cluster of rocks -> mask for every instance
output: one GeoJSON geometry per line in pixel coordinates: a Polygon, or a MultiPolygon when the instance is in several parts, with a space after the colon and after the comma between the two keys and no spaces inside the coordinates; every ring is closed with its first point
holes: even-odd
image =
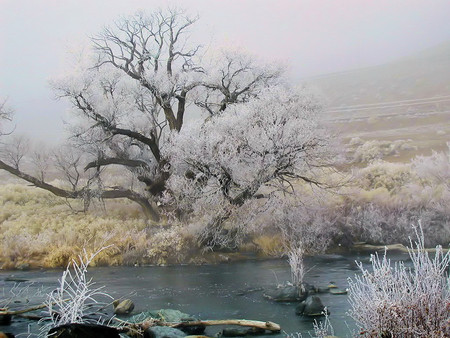
{"type": "MultiPolygon", "coordinates": [[[[69,338],[120,338],[119,333],[123,333],[124,328],[99,325],[97,324],[84,324],[74,323],[59,326],[51,329],[48,333],[48,337],[69,338]]],[[[196,319],[189,315],[176,310],[168,309],[143,312],[128,318],[126,323],[131,324],[136,324],[151,319],[157,322],[177,323],[196,320],[196,319]]],[[[193,335],[197,336],[203,334],[205,330],[205,326],[200,325],[177,328],[156,325],[145,328],[142,333],[144,338],[161,338],[168,337],[172,338],[187,337],[193,335]]],[[[120,315],[128,315],[135,309],[132,300],[125,300],[117,301],[113,302],[115,314],[120,315]]]]}
{"type": "Polygon", "coordinates": [[[327,287],[317,288],[311,285],[305,283],[300,286],[291,285],[291,284],[279,286],[266,290],[263,292],[264,297],[277,302],[301,302],[296,308],[296,314],[299,315],[312,317],[325,315],[330,313],[323,304],[320,298],[317,294],[323,293],[342,294],[346,294],[347,290],[342,290],[332,283],[330,283],[327,287]]]}
{"type": "MultiPolygon", "coordinates": [[[[113,301],[114,313],[119,316],[127,316],[126,325],[136,325],[148,321],[153,321],[152,325],[144,328],[143,333],[143,338],[162,338],[197,337],[205,333],[205,325],[197,325],[193,321],[199,320],[178,310],[166,309],[154,311],[147,311],[131,316],[135,306],[131,300],[127,299],[113,301]],[[177,328],[164,325],[166,323],[185,323],[189,321],[191,325],[179,326],[177,328]]],[[[296,314],[310,317],[321,316],[329,313],[317,294],[328,292],[334,294],[345,294],[347,290],[340,290],[333,283],[323,288],[316,288],[305,283],[299,286],[289,284],[268,289],[263,292],[264,297],[277,302],[297,302],[296,314]]],[[[95,324],[84,324],[74,323],[59,326],[51,329],[48,333],[48,337],[71,338],[119,338],[121,333],[126,333],[125,327],[114,327],[95,324]]],[[[218,335],[225,337],[233,337],[264,334],[266,330],[259,328],[225,328],[218,335]]],[[[11,320],[11,315],[2,315],[0,319],[0,324],[8,325],[11,320]]],[[[252,288],[244,291],[242,294],[261,291],[261,289],[252,288]]],[[[0,338],[15,337],[11,334],[0,332],[0,338]]]]}

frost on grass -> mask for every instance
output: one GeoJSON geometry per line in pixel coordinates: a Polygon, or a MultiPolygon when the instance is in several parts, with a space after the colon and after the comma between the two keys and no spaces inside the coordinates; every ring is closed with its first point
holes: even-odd
{"type": "Polygon", "coordinates": [[[59,280],[59,284],[58,288],[49,294],[46,303],[48,308],[50,323],[42,328],[43,332],[47,332],[49,328],[71,323],[100,323],[102,320],[98,313],[105,304],[98,301],[99,298],[112,298],[103,291],[103,287],[96,287],[92,279],[86,276],[88,266],[99,253],[109,247],[105,247],[90,255],[84,249],[82,255],[79,255],[78,261],[74,260],[69,264],[59,280]]]}
{"type": "Polygon", "coordinates": [[[351,307],[349,314],[360,326],[362,335],[372,337],[450,337],[450,280],[448,274],[450,259],[450,252],[444,253],[442,246],[437,246],[435,255],[431,258],[424,245],[424,237],[420,223],[418,229],[414,228],[417,239],[414,243],[410,240],[409,254],[412,262],[412,268],[407,267],[403,262],[396,263],[392,266],[385,253],[381,259],[377,254],[371,256],[372,272],[364,268],[362,264],[358,263],[362,275],[349,280],[349,300],[351,307]]]}

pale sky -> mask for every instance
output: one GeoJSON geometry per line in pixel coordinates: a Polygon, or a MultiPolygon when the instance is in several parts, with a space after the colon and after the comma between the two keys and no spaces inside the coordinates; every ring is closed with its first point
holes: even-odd
{"type": "Polygon", "coordinates": [[[67,67],[67,50],[80,41],[99,32],[103,26],[109,24],[121,15],[134,14],[139,8],[148,11],[171,4],[187,9],[189,13],[200,15],[195,36],[201,44],[232,44],[241,46],[250,52],[271,60],[280,60],[290,65],[290,71],[295,79],[385,63],[435,45],[450,39],[450,0],[240,0],[187,0],[181,1],[137,0],[0,0],[0,97],[9,97],[9,103],[16,110],[17,133],[27,133],[34,139],[62,139],[63,119],[68,104],[52,100],[54,95],[47,82],[67,67]]]}

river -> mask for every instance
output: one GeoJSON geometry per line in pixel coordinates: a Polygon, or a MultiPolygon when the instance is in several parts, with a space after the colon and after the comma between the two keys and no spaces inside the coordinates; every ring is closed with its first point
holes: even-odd
{"type": "MultiPolygon", "coordinates": [[[[89,273],[98,286],[105,285],[105,291],[115,298],[130,298],[135,304],[134,314],[142,311],[166,308],[176,309],[202,319],[249,319],[274,322],[280,324],[285,333],[301,332],[304,337],[309,337],[308,332],[313,332],[313,320],[300,317],[295,314],[296,303],[275,303],[263,297],[261,291],[255,291],[242,295],[242,291],[251,288],[269,288],[290,279],[289,267],[286,260],[268,260],[266,261],[249,261],[215,265],[190,266],[146,267],[106,267],[90,268],[89,273]]],[[[348,278],[358,273],[355,259],[369,265],[368,254],[342,255],[326,255],[306,258],[305,262],[307,269],[306,282],[319,287],[325,286],[332,282],[342,289],[348,288],[348,278]]],[[[61,274],[60,270],[37,270],[33,271],[0,271],[0,286],[3,291],[4,297],[9,295],[15,284],[16,291],[27,286],[27,292],[18,297],[23,302],[10,305],[15,308],[28,307],[42,301],[45,293],[55,288],[61,274]],[[12,275],[16,278],[28,279],[30,281],[18,283],[6,280],[12,275]],[[29,303],[25,304],[27,298],[29,303]]],[[[334,334],[340,337],[350,337],[355,325],[350,317],[346,316],[349,306],[346,295],[327,294],[319,294],[322,301],[331,313],[330,320],[334,328],[334,334]]],[[[23,319],[14,318],[10,326],[0,326],[0,330],[13,333],[38,332],[37,324],[23,319]]],[[[210,327],[205,333],[211,336],[217,333],[218,328],[210,327]]],[[[408,259],[406,254],[397,254],[394,259],[408,259]]]]}

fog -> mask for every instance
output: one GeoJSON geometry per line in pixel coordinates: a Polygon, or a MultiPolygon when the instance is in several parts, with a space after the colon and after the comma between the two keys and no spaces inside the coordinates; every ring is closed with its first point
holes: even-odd
{"type": "Polygon", "coordinates": [[[26,133],[33,139],[54,142],[63,139],[64,122],[68,107],[66,102],[54,100],[54,95],[48,84],[49,79],[61,73],[70,66],[68,51],[74,50],[103,27],[122,15],[132,14],[139,9],[150,11],[167,5],[183,7],[190,13],[199,15],[200,19],[193,34],[195,39],[209,48],[215,45],[237,45],[266,59],[282,61],[290,66],[289,71],[295,81],[317,75],[386,63],[435,45],[450,39],[450,2],[446,0],[422,1],[417,0],[403,1],[387,0],[373,1],[349,0],[343,1],[325,0],[295,1],[239,0],[217,1],[205,0],[171,1],[94,1],[76,0],[64,1],[48,0],[36,1],[30,0],[16,1],[0,0],[0,96],[8,98],[8,103],[15,108],[16,133],[26,133]]]}

